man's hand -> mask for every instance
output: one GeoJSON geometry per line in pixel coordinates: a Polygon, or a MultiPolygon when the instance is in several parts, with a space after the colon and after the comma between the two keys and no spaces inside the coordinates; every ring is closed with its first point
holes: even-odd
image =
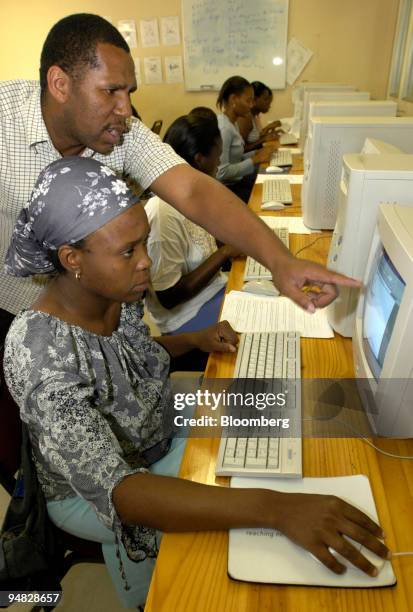
{"type": "Polygon", "coordinates": [[[197,348],[204,352],[233,352],[237,351],[238,337],[236,333],[227,321],[222,321],[197,332],[193,332],[193,341],[197,348]]]}
{"type": "Polygon", "coordinates": [[[338,291],[336,285],[358,288],[362,286],[361,282],[331,271],[316,263],[307,260],[303,260],[292,257],[284,259],[282,265],[278,265],[272,269],[273,281],[280,293],[288,297],[305,310],[311,313],[315,312],[315,309],[324,307],[331,303],[338,295],[338,291]]]}

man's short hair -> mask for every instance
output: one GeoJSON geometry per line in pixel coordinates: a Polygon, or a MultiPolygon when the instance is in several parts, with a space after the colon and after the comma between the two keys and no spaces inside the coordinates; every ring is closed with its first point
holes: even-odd
{"type": "Polygon", "coordinates": [[[47,74],[50,67],[54,65],[58,66],[73,78],[79,78],[87,68],[96,68],[98,65],[96,53],[97,43],[107,43],[122,49],[129,53],[129,46],[116,28],[109,22],[98,15],[82,13],[68,16],[62,19],[53,26],[46,39],[41,53],[40,68],[40,81],[42,96],[47,91],[47,74]]]}

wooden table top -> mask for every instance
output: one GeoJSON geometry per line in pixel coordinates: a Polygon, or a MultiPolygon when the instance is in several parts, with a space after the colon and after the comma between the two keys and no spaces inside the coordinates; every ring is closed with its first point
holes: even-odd
{"type": "MultiPolygon", "coordinates": [[[[228,532],[194,532],[181,534],[164,534],[145,609],[148,612],[215,612],[312,611],[316,610],[398,612],[413,610],[413,557],[394,558],[392,565],[397,578],[397,585],[387,588],[349,589],[278,585],[266,585],[233,581],[227,574],[228,532]]],[[[379,453],[362,440],[354,438],[303,438],[303,463],[305,476],[336,476],[363,474],[368,476],[372,487],[381,525],[386,535],[386,543],[392,551],[413,551],[413,461],[391,458],[379,453]]],[[[301,339],[302,378],[350,378],[354,377],[351,341],[336,334],[334,339],[301,339]]],[[[215,476],[214,470],[219,438],[189,439],[180,472],[181,477],[201,483],[227,485],[228,479],[215,476]]],[[[331,231],[320,234],[290,235],[290,249],[295,252],[322,236],[317,242],[299,255],[321,263],[326,263],[331,231]]],[[[208,378],[231,378],[236,356],[231,354],[212,354],[205,373],[208,378]]],[[[391,440],[375,439],[374,443],[385,451],[401,455],[413,455],[413,440],[391,440]]],[[[245,259],[238,258],[233,264],[229,279],[228,290],[241,288],[245,259]]],[[[276,215],[300,214],[299,185],[292,185],[294,202],[290,210],[265,214],[276,215]]],[[[261,185],[255,185],[250,204],[252,209],[259,212],[261,185]]],[[[300,172],[299,158],[292,171],[300,172]]]]}

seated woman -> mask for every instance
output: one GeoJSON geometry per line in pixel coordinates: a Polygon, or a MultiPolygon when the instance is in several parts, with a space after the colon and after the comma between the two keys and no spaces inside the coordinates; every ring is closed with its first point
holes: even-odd
{"type": "MultiPolygon", "coordinates": [[[[152,284],[146,296],[146,304],[154,320],[162,333],[178,333],[199,330],[217,321],[224,293],[227,277],[219,270],[229,257],[237,256],[237,251],[228,245],[218,247],[214,238],[206,231],[192,222],[170,205],[157,197],[152,197],[145,206],[151,228],[148,244],[148,252],[152,261],[151,276],[152,284]]],[[[176,119],[166,133],[164,140],[184,159],[193,167],[211,176],[215,176],[222,147],[220,134],[217,124],[207,118],[192,114],[176,119]]]]}
{"type": "Polygon", "coordinates": [[[236,489],[204,485],[176,478],[184,444],[171,439],[169,420],[174,405],[168,378],[169,356],[199,345],[209,350],[234,350],[235,336],[229,325],[209,332],[151,339],[142,321],[140,300],[148,285],[150,261],[145,248],[149,227],[143,207],[111,170],[92,158],[66,157],[51,164],[41,173],[30,199],[18,218],[6,260],[6,272],[19,276],[57,273],[31,308],[17,315],[7,335],[4,365],[6,381],[28,427],[38,476],[52,521],[74,535],[102,543],[104,557],[123,604],[136,607],[144,602],[158,548],[156,528],[163,531],[219,530],[246,526],[276,528],[307,549],[338,574],[345,569],[327,550],[330,545],[373,576],[374,568],[342,536],[347,534],[384,557],[389,551],[379,540],[381,529],[361,512],[335,497],[316,495],[290,495],[262,489],[236,489]]]}
{"type": "Polygon", "coordinates": [[[269,161],[274,150],[279,147],[277,143],[249,153],[244,152],[245,143],[238,126],[238,118],[249,116],[253,105],[253,88],[247,80],[239,76],[235,76],[226,80],[221,89],[217,101],[217,107],[223,111],[218,115],[218,121],[223,143],[223,148],[217,174],[217,178],[244,201],[248,203],[256,175],[256,165],[269,161]]]}
{"type": "Polygon", "coordinates": [[[194,115],[205,118],[205,119],[209,119],[215,123],[217,125],[218,125],[218,121],[216,113],[211,109],[209,107],[199,106],[198,107],[194,107],[189,113],[189,115],[194,115]]]}
{"type": "Polygon", "coordinates": [[[273,141],[278,139],[278,132],[281,131],[281,122],[278,120],[272,122],[263,128],[260,116],[261,113],[265,114],[269,111],[273,100],[273,94],[270,88],[262,82],[256,81],[251,83],[254,93],[253,103],[249,115],[240,117],[236,120],[241,134],[245,142],[245,152],[260,148],[264,142],[273,141]]]}

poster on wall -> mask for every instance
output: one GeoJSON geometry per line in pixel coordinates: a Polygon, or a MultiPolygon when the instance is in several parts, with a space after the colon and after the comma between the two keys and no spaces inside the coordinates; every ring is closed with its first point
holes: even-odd
{"type": "Polygon", "coordinates": [[[161,60],[160,56],[154,56],[150,57],[144,57],[144,66],[145,84],[157,84],[162,83],[162,77],[161,60]]]}
{"type": "Polygon", "coordinates": [[[179,83],[183,82],[182,56],[165,56],[164,60],[165,68],[165,77],[167,83],[179,83]]]}
{"type": "Polygon", "coordinates": [[[287,82],[290,86],[294,83],[305,67],[311,58],[313,54],[311,50],[303,46],[296,38],[292,38],[288,43],[287,52],[287,82]]]}
{"type": "Polygon", "coordinates": [[[140,20],[140,29],[142,45],[144,47],[159,47],[159,38],[158,23],[156,18],[152,18],[154,19],[140,20]]]}
{"type": "Polygon", "coordinates": [[[133,58],[135,69],[135,75],[138,87],[142,84],[142,80],[140,63],[140,59],[139,57],[135,57],[133,58]]]}
{"type": "Polygon", "coordinates": [[[169,17],[161,17],[161,34],[162,44],[166,46],[173,46],[180,45],[179,16],[173,16],[169,17]]]}
{"type": "Polygon", "coordinates": [[[135,21],[133,20],[122,20],[118,22],[117,28],[124,38],[130,48],[137,48],[137,41],[135,21]]]}

